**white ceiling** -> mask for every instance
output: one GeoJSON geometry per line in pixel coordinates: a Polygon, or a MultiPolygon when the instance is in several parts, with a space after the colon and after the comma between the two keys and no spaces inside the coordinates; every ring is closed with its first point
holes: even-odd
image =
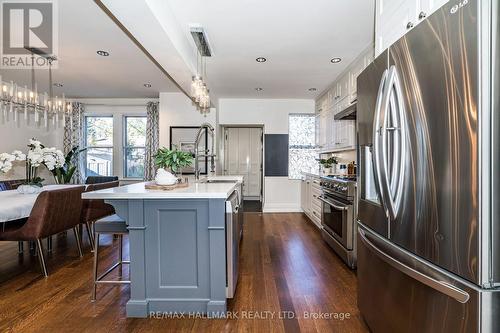
{"type": "Polygon", "coordinates": [[[366,48],[374,41],[374,0],[311,0],[307,1],[289,0],[167,0],[175,18],[187,37],[192,41],[189,31],[190,24],[200,24],[205,28],[213,50],[213,57],[208,59],[208,86],[220,98],[226,97],[237,98],[314,98],[323,90],[366,48]],[[344,60],[338,64],[331,64],[330,59],[334,57],[340,57],[344,60]],[[260,56],[268,58],[266,63],[258,63],[254,60],[260,56]],[[311,87],[317,88],[317,92],[308,92],[311,87]],[[261,87],[264,91],[256,92],[255,87],[261,87]]]}
{"type": "MultiPolygon", "coordinates": [[[[54,94],[59,95],[65,93],[67,97],[82,98],[153,98],[158,97],[159,92],[178,92],[177,88],[144,54],[92,0],[66,0],[58,2],[60,15],[59,20],[59,68],[53,71],[54,82],[59,82],[65,85],[61,88],[54,87],[54,94]],[[96,55],[96,50],[107,50],[110,54],[109,58],[96,55]],[[152,83],[152,88],[144,88],[144,83],[152,83]]],[[[22,85],[31,85],[30,70],[7,70],[1,69],[0,73],[4,80],[12,80],[22,85]]],[[[36,80],[40,91],[48,91],[48,71],[36,71],[36,80]]]]}

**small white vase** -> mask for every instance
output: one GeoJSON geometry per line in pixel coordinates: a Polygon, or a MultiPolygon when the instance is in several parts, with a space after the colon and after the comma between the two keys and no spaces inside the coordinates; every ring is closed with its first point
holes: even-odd
{"type": "Polygon", "coordinates": [[[38,186],[30,185],[21,185],[17,188],[17,192],[21,194],[36,194],[41,192],[43,188],[38,186]]]}
{"type": "Polygon", "coordinates": [[[177,183],[178,179],[174,175],[162,168],[158,169],[156,174],[155,181],[157,185],[173,185],[177,183]]]}

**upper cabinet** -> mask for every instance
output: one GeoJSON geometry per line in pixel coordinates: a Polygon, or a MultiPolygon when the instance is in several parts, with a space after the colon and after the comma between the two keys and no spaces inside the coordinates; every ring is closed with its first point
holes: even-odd
{"type": "Polygon", "coordinates": [[[316,138],[316,143],[321,151],[335,151],[349,149],[353,149],[356,144],[356,136],[355,121],[350,120],[335,120],[334,115],[344,110],[356,101],[357,97],[357,76],[373,61],[373,45],[368,48],[350,64],[346,70],[342,73],[336,81],[332,83],[326,91],[316,99],[316,110],[317,114],[316,121],[316,129],[318,132],[316,138]]]}
{"type": "Polygon", "coordinates": [[[380,54],[405,34],[405,33],[413,28],[449,1],[450,0],[376,0],[375,35],[376,33],[375,44],[375,57],[380,54]]]}

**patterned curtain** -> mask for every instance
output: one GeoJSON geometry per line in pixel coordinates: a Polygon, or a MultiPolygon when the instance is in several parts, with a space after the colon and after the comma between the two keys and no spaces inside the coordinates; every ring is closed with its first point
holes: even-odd
{"type": "MultiPolygon", "coordinates": [[[[64,153],[66,154],[77,145],[80,149],[84,147],[84,116],[83,116],[85,109],[84,104],[77,102],[72,102],[72,110],[70,115],[66,117],[65,121],[64,136],[64,153]]],[[[74,183],[80,184],[84,183],[85,171],[83,153],[74,157],[73,164],[77,166],[73,179],[74,183]]]]}
{"type": "Polygon", "coordinates": [[[154,163],[154,157],[159,147],[159,102],[149,102],[147,105],[146,145],[145,166],[144,179],[147,181],[154,180],[156,172],[156,167],[154,163]]]}

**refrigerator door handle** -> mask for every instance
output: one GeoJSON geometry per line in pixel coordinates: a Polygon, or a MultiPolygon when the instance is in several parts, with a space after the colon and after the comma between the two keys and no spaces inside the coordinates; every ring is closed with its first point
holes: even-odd
{"type": "Polygon", "coordinates": [[[407,153],[405,135],[405,115],[403,97],[399,76],[396,68],[394,65],[389,68],[387,83],[387,91],[382,102],[382,110],[384,110],[383,128],[381,133],[380,148],[382,152],[382,181],[386,195],[386,201],[387,211],[390,219],[394,221],[397,216],[402,198],[402,194],[404,178],[404,167],[405,157],[407,153]],[[389,155],[388,151],[389,141],[389,133],[391,133],[392,154],[393,160],[390,175],[389,172],[389,155]],[[391,119],[391,126],[388,126],[389,119],[391,119]]]}
{"type": "Polygon", "coordinates": [[[470,297],[468,293],[461,289],[454,286],[447,282],[438,280],[422,273],[393,258],[380,249],[371,241],[368,238],[367,232],[360,227],[359,232],[360,238],[365,245],[381,259],[388,264],[412,278],[432,288],[437,291],[450,297],[461,303],[466,303],[470,297]]]}
{"type": "Polygon", "coordinates": [[[373,124],[373,129],[372,162],[375,181],[379,191],[380,199],[387,216],[388,214],[388,208],[386,204],[387,200],[387,193],[384,189],[383,183],[384,177],[384,170],[382,170],[382,163],[383,159],[381,153],[381,136],[383,132],[384,120],[385,116],[381,115],[382,106],[387,90],[388,69],[386,69],[382,75],[377,96],[373,124]]]}

